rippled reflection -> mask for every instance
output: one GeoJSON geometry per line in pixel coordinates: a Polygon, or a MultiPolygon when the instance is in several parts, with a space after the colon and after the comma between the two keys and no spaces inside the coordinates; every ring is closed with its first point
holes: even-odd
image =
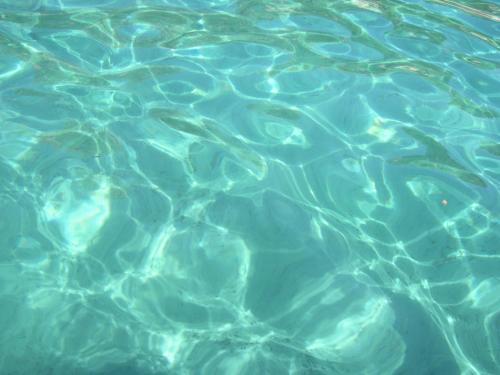
{"type": "Polygon", "coordinates": [[[493,1],[433,0],[349,0],[327,1],[291,0],[89,0],[0,0],[0,276],[1,374],[500,374],[500,101],[499,6],[493,1]]]}

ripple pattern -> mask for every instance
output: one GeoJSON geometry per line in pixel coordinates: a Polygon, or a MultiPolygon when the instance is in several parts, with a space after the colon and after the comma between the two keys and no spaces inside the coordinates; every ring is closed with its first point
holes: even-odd
{"type": "Polygon", "coordinates": [[[500,7],[494,0],[148,0],[0,0],[0,373],[13,375],[258,374],[437,374],[500,374],[500,7]]]}

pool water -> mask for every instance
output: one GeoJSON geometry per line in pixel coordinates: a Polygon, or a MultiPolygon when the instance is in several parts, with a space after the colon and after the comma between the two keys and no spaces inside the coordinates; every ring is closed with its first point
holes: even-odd
{"type": "Polygon", "coordinates": [[[494,0],[17,0],[0,0],[0,343],[0,374],[11,375],[294,374],[419,375],[500,374],[500,3],[494,0]]]}

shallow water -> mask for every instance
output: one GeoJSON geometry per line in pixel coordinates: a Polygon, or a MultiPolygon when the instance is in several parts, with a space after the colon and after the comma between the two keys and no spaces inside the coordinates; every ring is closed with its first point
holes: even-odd
{"type": "Polygon", "coordinates": [[[419,0],[267,1],[263,0],[0,0],[0,374],[147,374],[499,374],[500,370],[500,9],[497,1],[419,0]]]}

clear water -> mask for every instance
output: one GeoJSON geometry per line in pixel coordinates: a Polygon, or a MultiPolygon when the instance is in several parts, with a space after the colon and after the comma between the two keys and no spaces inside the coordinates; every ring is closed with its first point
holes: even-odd
{"type": "Polygon", "coordinates": [[[274,0],[0,0],[0,374],[121,374],[383,374],[500,374],[500,5],[497,1],[433,0],[274,0]]]}

